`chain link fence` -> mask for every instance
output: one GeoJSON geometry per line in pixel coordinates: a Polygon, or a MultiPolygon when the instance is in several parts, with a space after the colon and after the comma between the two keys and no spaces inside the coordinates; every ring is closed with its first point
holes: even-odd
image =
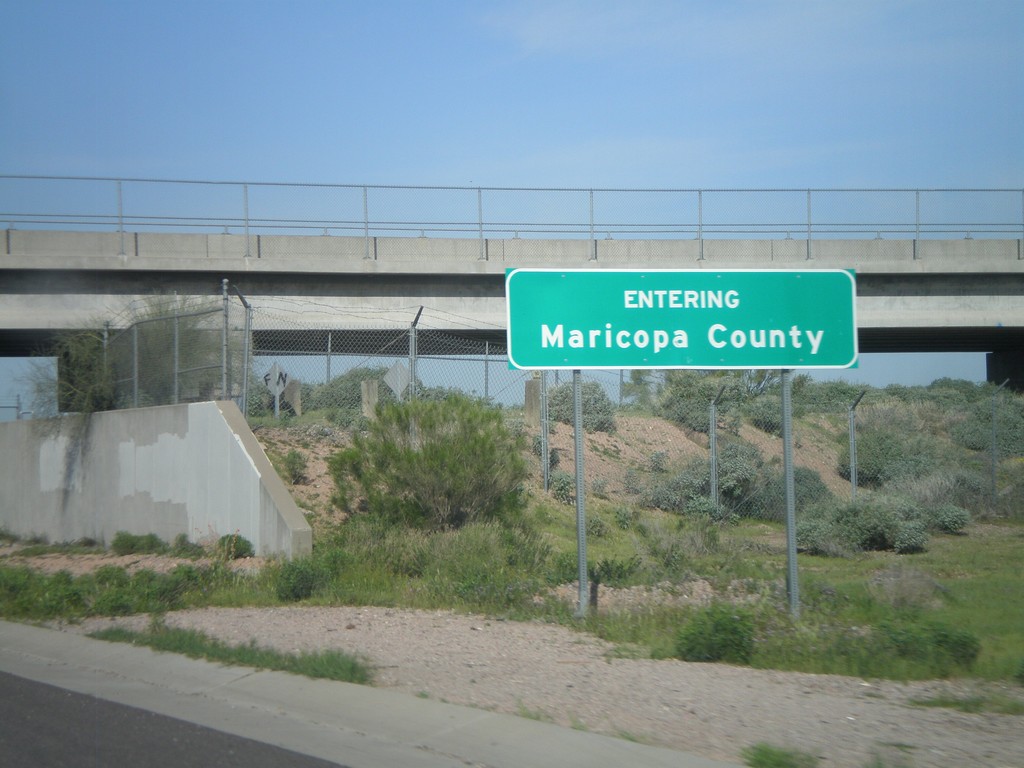
{"type": "MultiPolygon", "coordinates": [[[[306,321],[306,313],[252,305],[223,285],[222,297],[199,301],[164,297],[130,308],[131,325],[105,332],[104,352],[120,408],[227,398],[235,400],[251,420],[315,420],[343,430],[363,430],[378,404],[416,399],[440,399],[457,392],[500,406],[529,440],[545,490],[567,503],[575,493],[573,376],[556,370],[539,374],[510,368],[503,342],[429,327],[419,311],[390,318],[392,327],[327,327],[306,321]]],[[[716,372],[587,370],[581,375],[587,493],[640,506],[723,519],[748,518],[781,521],[786,510],[779,371],[716,372]]],[[[819,382],[802,373],[793,378],[794,482],[798,509],[829,501],[842,504],[876,492],[898,493],[928,504],[954,503],[967,509],[1012,512],[1024,501],[1024,397],[999,387],[942,379],[927,387],[862,388],[842,381],[819,382]]]]}

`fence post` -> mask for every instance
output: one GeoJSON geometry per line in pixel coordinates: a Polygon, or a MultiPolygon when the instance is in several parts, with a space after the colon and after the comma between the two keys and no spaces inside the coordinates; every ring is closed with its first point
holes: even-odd
{"type": "Polygon", "coordinates": [[[221,400],[229,398],[228,385],[228,346],[229,324],[229,312],[228,279],[224,278],[222,282],[223,319],[222,328],[222,356],[221,367],[222,371],[221,392],[221,400]]]}
{"type": "Polygon", "coordinates": [[[590,261],[597,261],[597,242],[594,235],[594,193],[592,189],[589,192],[589,235],[591,243],[591,252],[590,261]]]}
{"type": "Polygon", "coordinates": [[[549,442],[547,376],[547,371],[541,371],[540,392],[540,414],[541,456],[543,480],[543,488],[546,493],[550,490],[550,453],[549,442]]]}
{"type": "Polygon", "coordinates": [[[697,190],[698,200],[698,215],[697,234],[699,245],[699,260],[704,261],[704,249],[703,226],[703,201],[702,190],[697,190]]]}
{"type": "Polygon", "coordinates": [[[997,433],[997,399],[1001,391],[1009,381],[1008,377],[999,386],[993,394],[992,399],[991,416],[991,506],[994,512],[997,502],[997,472],[998,456],[997,433]]]}
{"type": "Polygon", "coordinates": [[[584,465],[583,443],[581,373],[580,369],[574,369],[573,374],[574,416],[574,439],[576,480],[576,504],[578,556],[578,605],[575,614],[576,619],[586,617],[590,601],[587,566],[584,465]]]}
{"type": "Polygon", "coordinates": [[[811,191],[809,188],[806,193],[807,223],[807,234],[806,259],[809,260],[812,258],[812,249],[811,245],[812,231],[812,218],[811,195],[811,191]]]}
{"type": "Polygon", "coordinates": [[[364,237],[364,259],[367,260],[371,259],[368,220],[368,194],[367,187],[363,185],[362,189],[363,211],[364,237]]]}
{"type": "Polygon", "coordinates": [[[132,343],[133,345],[132,356],[133,404],[134,409],[139,407],[139,352],[138,335],[139,323],[135,322],[132,326],[132,343]]]}
{"type": "Polygon", "coordinates": [[[709,442],[710,464],[710,486],[711,498],[716,515],[720,518],[720,503],[718,481],[717,421],[717,406],[725,390],[725,385],[723,385],[711,403],[709,410],[709,442]]]}
{"type": "Polygon", "coordinates": [[[791,371],[782,370],[782,415],[783,449],[786,507],[787,561],[787,587],[790,611],[794,619],[799,618],[800,609],[796,549],[795,491],[793,456],[792,413],[792,392],[791,371]]]}
{"type": "Polygon", "coordinates": [[[251,256],[250,243],[249,218],[248,184],[243,184],[243,205],[244,223],[245,245],[245,257],[248,258],[251,256]]]}
{"type": "Polygon", "coordinates": [[[173,374],[172,397],[172,404],[178,404],[179,400],[179,382],[180,360],[180,336],[178,308],[176,305],[174,309],[173,326],[173,374]]]}
{"type": "Polygon", "coordinates": [[[856,420],[855,411],[859,403],[866,393],[864,389],[848,408],[849,432],[850,471],[851,491],[851,501],[856,500],[856,495],[858,483],[857,470],[856,445],[856,420]]]}
{"type": "Polygon", "coordinates": [[[485,340],[484,359],[484,399],[489,402],[489,342],[485,340]]]}
{"type": "Polygon", "coordinates": [[[417,333],[417,325],[423,310],[421,306],[410,326],[409,333],[409,364],[410,378],[408,386],[409,400],[413,401],[417,399],[416,370],[417,356],[418,352],[417,347],[418,342],[417,333]]]}
{"type": "Polygon", "coordinates": [[[477,192],[478,224],[479,254],[477,259],[482,261],[487,259],[483,227],[482,200],[482,189],[478,187],[477,192]]]}
{"type": "Polygon", "coordinates": [[[125,256],[124,238],[123,205],[122,180],[116,181],[117,195],[118,220],[119,242],[119,256],[125,256]]]}

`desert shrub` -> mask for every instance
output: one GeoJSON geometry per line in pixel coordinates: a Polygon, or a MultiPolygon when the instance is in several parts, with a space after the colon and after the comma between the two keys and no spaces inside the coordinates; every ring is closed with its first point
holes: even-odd
{"type": "Polygon", "coordinates": [[[706,461],[696,459],[678,472],[657,476],[648,488],[643,490],[641,502],[646,507],[668,511],[682,512],[692,498],[707,495],[709,486],[709,469],[706,461]]]}
{"type": "MultiPolygon", "coordinates": [[[[331,420],[337,422],[343,418],[349,418],[362,412],[362,381],[367,380],[383,381],[388,369],[383,366],[354,368],[333,378],[328,382],[312,389],[308,396],[303,393],[303,403],[306,410],[332,409],[339,418],[331,420]]],[[[378,389],[378,403],[394,403],[396,399],[390,388],[382,384],[378,389]]]]}
{"type": "Polygon", "coordinates": [[[354,436],[352,447],[330,457],[329,468],[337,490],[336,500],[347,507],[353,491],[364,497],[368,510],[391,519],[432,528],[457,527],[476,520],[498,519],[520,513],[524,504],[521,487],[529,472],[521,454],[522,442],[507,430],[501,411],[464,396],[453,396],[441,401],[419,401],[380,407],[368,433],[354,436]]]}
{"type": "MultiPolygon", "coordinates": [[[[743,516],[780,522],[785,519],[786,507],[785,482],[784,473],[780,471],[769,475],[763,488],[758,495],[758,503],[747,504],[740,510],[743,516]]],[[[799,511],[815,505],[831,502],[835,497],[825,484],[818,472],[807,467],[797,466],[793,469],[795,505],[799,511]]]]}
{"type": "Polygon", "coordinates": [[[631,467],[626,470],[624,475],[623,484],[624,489],[627,493],[634,494],[639,494],[642,490],[640,473],[635,468],[631,467]]]}
{"type": "MultiPolygon", "coordinates": [[[[557,468],[560,462],[560,453],[558,449],[549,445],[548,450],[548,470],[551,471],[557,468]]],[[[532,448],[533,453],[538,457],[542,458],[543,450],[542,437],[536,434],[533,439],[532,448]]]]}
{"type": "Polygon", "coordinates": [[[754,652],[755,626],[753,616],[748,609],[730,604],[716,603],[695,611],[677,636],[675,650],[678,657],[683,660],[708,662],[721,661],[740,664],[749,664],[754,652]]]}
{"type": "Polygon", "coordinates": [[[277,574],[275,588],[278,599],[284,602],[294,602],[305,599],[313,595],[316,591],[327,583],[330,575],[328,569],[321,563],[309,557],[287,560],[281,567],[277,574]]]}
{"type": "Polygon", "coordinates": [[[896,553],[903,554],[915,553],[924,551],[928,540],[927,529],[921,521],[903,521],[897,529],[891,543],[891,547],[896,553]]]}
{"type": "Polygon", "coordinates": [[[167,551],[167,544],[154,534],[136,535],[125,531],[116,532],[111,544],[111,550],[118,555],[141,554],[159,554],[167,551]]]}
{"type": "Polygon", "coordinates": [[[616,526],[622,530],[629,530],[633,525],[636,519],[636,514],[631,508],[624,506],[617,506],[613,513],[616,526]]]}
{"type": "Polygon", "coordinates": [[[894,495],[876,494],[870,497],[841,505],[825,504],[811,507],[796,526],[797,546],[812,554],[827,555],[840,555],[861,550],[890,550],[903,554],[923,551],[928,540],[926,520],[920,508],[909,498],[894,495]]]}
{"type": "Polygon", "coordinates": [[[717,418],[727,431],[737,433],[739,425],[739,414],[737,406],[746,396],[741,374],[710,374],[694,371],[668,371],[655,406],[656,414],[696,432],[708,433],[710,428],[710,405],[724,385],[725,389],[717,407],[717,418]]]}
{"type": "Polygon", "coordinates": [[[747,408],[747,416],[752,425],[764,432],[774,435],[780,435],[782,427],[782,402],[780,397],[767,395],[756,398],[747,408]]]}
{"type": "Polygon", "coordinates": [[[595,515],[587,516],[586,523],[586,532],[589,538],[602,538],[608,535],[609,527],[603,519],[595,515]]]}
{"type": "Polygon", "coordinates": [[[667,453],[664,451],[655,451],[647,457],[647,467],[648,471],[656,473],[664,472],[666,468],[667,453]]]}
{"type": "Polygon", "coordinates": [[[550,492],[555,499],[564,504],[574,504],[576,493],[576,485],[575,478],[567,472],[560,470],[556,470],[550,474],[550,492]]]}
{"type": "Polygon", "coordinates": [[[719,492],[723,501],[731,506],[748,497],[760,481],[764,461],[758,449],[751,444],[740,442],[727,442],[719,449],[718,472],[719,492]]]}
{"type": "Polygon", "coordinates": [[[910,481],[902,482],[895,486],[901,492],[911,497],[924,509],[934,508],[946,504],[951,504],[966,510],[981,511],[987,508],[990,490],[988,480],[979,472],[968,469],[952,469],[950,470],[933,472],[923,477],[910,481]]]}
{"type": "Polygon", "coordinates": [[[995,431],[996,449],[1001,457],[1024,456],[1024,398],[1007,393],[1001,393],[996,400],[995,424],[993,424],[992,402],[990,396],[978,401],[958,414],[951,415],[949,433],[955,443],[971,450],[988,452],[992,451],[993,427],[995,431]]]}
{"type": "Polygon", "coordinates": [[[282,463],[285,476],[289,483],[293,485],[303,483],[306,478],[306,472],[308,464],[306,457],[299,450],[292,449],[285,455],[282,463]]]}
{"type": "MultiPolygon", "coordinates": [[[[615,407],[602,386],[598,382],[586,381],[581,384],[582,425],[585,431],[592,432],[598,431],[609,432],[614,431],[615,425],[614,415],[615,407]]],[[[548,397],[548,412],[550,418],[570,425],[574,423],[574,388],[572,383],[566,383],[550,389],[548,397]]]]}
{"type": "MultiPolygon", "coordinates": [[[[923,433],[898,429],[893,425],[880,424],[872,428],[858,429],[856,441],[858,483],[867,487],[878,488],[894,480],[905,480],[923,477],[932,471],[938,455],[935,440],[923,433]]],[[[847,479],[851,477],[849,444],[845,441],[840,448],[837,470],[841,476],[847,479]]]]}
{"type": "Polygon", "coordinates": [[[640,568],[641,562],[638,556],[634,555],[628,558],[603,558],[597,562],[596,566],[589,570],[589,576],[592,581],[611,586],[625,586],[640,568]]]}
{"type": "Polygon", "coordinates": [[[206,553],[201,544],[190,541],[187,534],[183,533],[176,536],[171,548],[171,553],[177,557],[183,557],[194,558],[201,557],[206,553]]]}
{"type": "Polygon", "coordinates": [[[960,533],[971,521],[971,514],[967,510],[952,503],[945,503],[926,509],[926,516],[929,528],[944,533],[960,533]]]}
{"type": "Polygon", "coordinates": [[[232,534],[227,534],[219,538],[215,547],[215,551],[218,556],[228,560],[240,559],[255,556],[254,548],[252,544],[249,540],[237,533],[232,534]]]}

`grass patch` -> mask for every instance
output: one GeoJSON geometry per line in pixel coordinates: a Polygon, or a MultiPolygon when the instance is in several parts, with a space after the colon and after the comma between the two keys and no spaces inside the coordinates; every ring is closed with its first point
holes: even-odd
{"type": "Polygon", "coordinates": [[[286,654],[270,649],[258,647],[254,642],[240,646],[227,645],[198,631],[170,628],[158,622],[154,622],[146,632],[137,632],[121,628],[111,628],[92,633],[89,637],[112,642],[125,642],[158,650],[230,665],[247,666],[268,670],[289,672],[312,678],[364,684],[372,682],[372,669],[358,658],[342,652],[326,651],[312,653],[286,654]]]}
{"type": "Polygon", "coordinates": [[[820,762],[820,758],[798,750],[780,748],[764,743],[759,743],[741,751],[744,763],[751,768],[816,768],[820,762]]]}

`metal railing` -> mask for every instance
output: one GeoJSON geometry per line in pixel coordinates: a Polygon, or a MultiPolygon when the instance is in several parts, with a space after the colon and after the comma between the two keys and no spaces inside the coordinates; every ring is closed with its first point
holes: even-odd
{"type": "Polygon", "coordinates": [[[421,186],[219,181],[131,178],[35,176],[0,174],[0,222],[10,228],[78,228],[103,231],[204,232],[379,237],[462,237],[483,242],[487,239],[545,238],[566,239],[937,239],[978,238],[1024,239],[1024,188],[928,189],[915,188],[865,189],[656,189],[421,186]]]}

